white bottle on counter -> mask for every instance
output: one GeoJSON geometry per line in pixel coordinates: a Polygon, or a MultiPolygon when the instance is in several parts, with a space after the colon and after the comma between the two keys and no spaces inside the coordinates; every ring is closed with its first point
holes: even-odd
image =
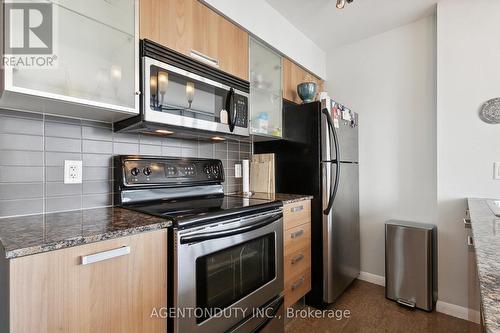
{"type": "Polygon", "coordinates": [[[242,176],[243,188],[243,193],[246,194],[250,194],[249,183],[250,174],[249,167],[249,160],[242,160],[242,170],[243,178],[242,176]]]}

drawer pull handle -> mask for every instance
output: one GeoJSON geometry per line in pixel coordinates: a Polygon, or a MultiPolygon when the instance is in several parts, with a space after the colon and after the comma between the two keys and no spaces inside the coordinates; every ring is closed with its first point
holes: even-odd
{"type": "Polygon", "coordinates": [[[467,236],[467,244],[469,247],[473,247],[474,246],[474,242],[472,237],[471,236],[467,236]]]}
{"type": "Polygon", "coordinates": [[[129,246],[124,246],[119,248],[90,255],[84,256],[81,257],[81,264],[83,265],[87,265],[114,258],[130,254],[131,251],[129,246]]]}
{"type": "Polygon", "coordinates": [[[300,287],[305,281],[305,277],[301,277],[300,280],[295,283],[291,286],[291,289],[292,291],[300,287]]]}
{"type": "Polygon", "coordinates": [[[302,253],[296,256],[291,259],[291,265],[294,265],[304,259],[304,255],[302,253]]]}
{"type": "Polygon", "coordinates": [[[465,228],[471,228],[471,220],[468,218],[464,218],[463,220],[465,228]]]}
{"type": "Polygon", "coordinates": [[[292,239],[297,238],[303,235],[304,234],[304,230],[303,229],[292,233],[291,232],[291,237],[292,239]]]}
{"type": "Polygon", "coordinates": [[[220,65],[219,60],[211,57],[193,49],[190,54],[192,55],[190,56],[196,59],[209,64],[213,66],[218,68],[220,65]]]}
{"type": "Polygon", "coordinates": [[[294,207],[293,207],[290,209],[292,213],[294,213],[299,212],[304,210],[304,206],[302,205],[294,207]]]}

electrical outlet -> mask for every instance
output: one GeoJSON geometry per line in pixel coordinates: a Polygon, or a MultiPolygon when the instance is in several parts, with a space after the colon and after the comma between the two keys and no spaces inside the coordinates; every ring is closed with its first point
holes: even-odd
{"type": "Polygon", "coordinates": [[[242,165],[240,164],[235,164],[235,178],[242,178],[242,165]]]}
{"type": "Polygon", "coordinates": [[[500,180],[500,162],[495,162],[494,165],[494,177],[492,177],[496,180],[500,180]]]}
{"type": "Polygon", "coordinates": [[[67,184],[81,184],[82,182],[82,161],[65,160],[64,163],[64,183],[67,184]]]}

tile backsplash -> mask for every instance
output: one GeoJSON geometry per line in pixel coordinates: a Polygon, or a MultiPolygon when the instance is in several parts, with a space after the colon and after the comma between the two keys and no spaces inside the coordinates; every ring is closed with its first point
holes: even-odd
{"type": "Polygon", "coordinates": [[[242,180],[234,177],[234,165],[244,159],[249,159],[252,145],[250,141],[228,141],[217,143],[199,140],[190,140],[134,134],[113,133],[112,124],[15,111],[0,110],[0,217],[108,206],[113,204],[113,179],[112,156],[119,154],[134,154],[185,157],[218,158],[222,160],[225,168],[226,179],[224,187],[226,193],[241,191],[242,180]],[[83,184],[63,184],[63,170],[64,160],[83,160],[83,184]]]}

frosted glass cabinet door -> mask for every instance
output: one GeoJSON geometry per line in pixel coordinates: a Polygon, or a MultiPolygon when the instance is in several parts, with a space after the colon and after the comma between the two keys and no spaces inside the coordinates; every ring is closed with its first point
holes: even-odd
{"type": "Polygon", "coordinates": [[[281,57],[271,49],[251,38],[249,50],[250,58],[250,119],[251,133],[255,135],[278,137],[282,137],[282,77],[281,75],[282,61],[281,57]]]}
{"type": "Polygon", "coordinates": [[[136,0],[53,0],[55,21],[54,53],[57,57],[57,67],[49,69],[13,69],[12,74],[12,85],[14,90],[59,99],[97,106],[128,111],[135,111],[136,105],[138,46],[136,30],[136,0]]]}

